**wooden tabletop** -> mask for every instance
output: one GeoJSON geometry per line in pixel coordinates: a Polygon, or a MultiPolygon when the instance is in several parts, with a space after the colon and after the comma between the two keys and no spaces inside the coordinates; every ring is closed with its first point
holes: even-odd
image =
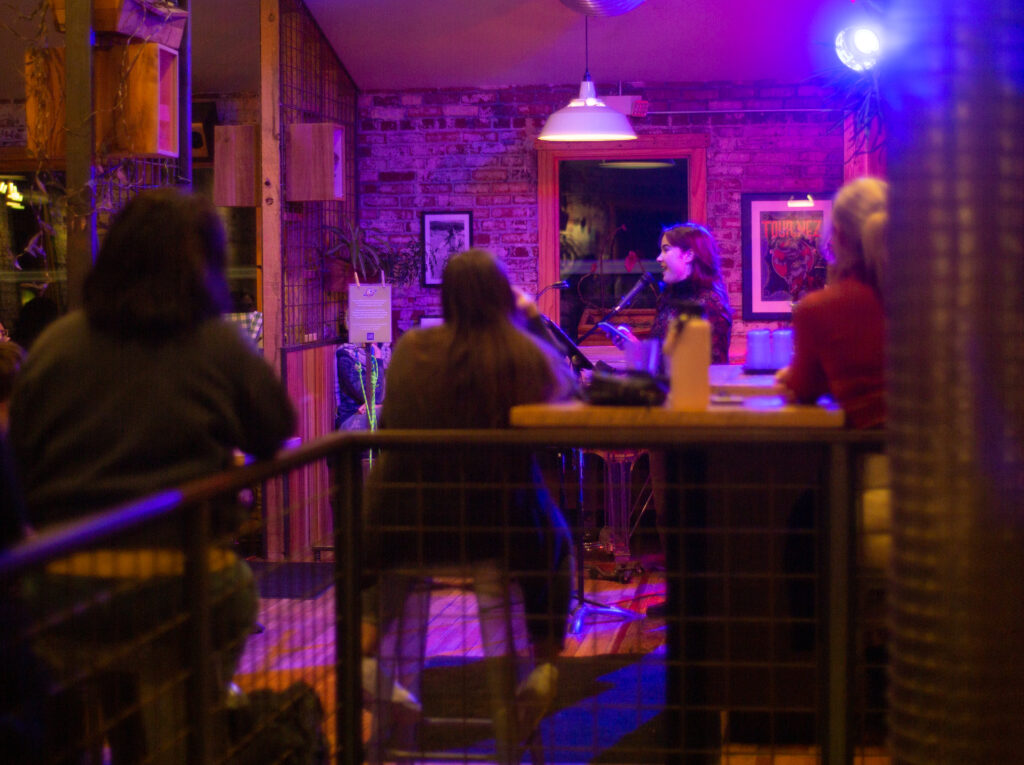
{"type": "Polygon", "coordinates": [[[672,410],[662,407],[596,406],[578,402],[522,405],[512,408],[510,418],[513,427],[686,427],[720,427],[841,428],[844,423],[843,411],[835,406],[803,405],[786,404],[778,396],[746,397],[733,404],[711,404],[706,410],[693,412],[672,410]]]}

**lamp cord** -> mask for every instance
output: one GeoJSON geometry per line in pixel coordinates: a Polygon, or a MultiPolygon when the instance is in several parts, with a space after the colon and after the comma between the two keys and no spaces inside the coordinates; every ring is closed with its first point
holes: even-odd
{"type": "Polygon", "coordinates": [[[585,14],[584,16],[585,24],[585,79],[590,79],[589,70],[589,16],[585,14]]]}

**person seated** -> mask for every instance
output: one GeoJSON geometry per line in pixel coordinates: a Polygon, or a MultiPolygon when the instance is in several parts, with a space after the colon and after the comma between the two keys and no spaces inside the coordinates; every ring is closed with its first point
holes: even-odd
{"type": "Polygon", "coordinates": [[[337,380],[337,410],[334,428],[342,430],[354,430],[373,429],[376,425],[376,407],[383,402],[385,390],[385,349],[376,343],[363,346],[352,343],[345,343],[335,352],[337,380]],[[373,402],[374,410],[370,411],[369,403],[373,402]]]}
{"type": "MultiPolygon", "coordinates": [[[[526,734],[535,727],[553,699],[557,675],[554,662],[564,645],[570,597],[569,567],[571,540],[566,523],[546,489],[534,457],[515,451],[496,460],[494,452],[440,450],[436,453],[385,450],[372,469],[367,493],[367,571],[458,564],[497,560],[519,584],[523,594],[528,636],[537,666],[518,689],[519,708],[530,710],[518,729],[526,734]],[[409,517],[415,517],[420,530],[409,530],[409,517]],[[409,487],[409,476],[417,476],[417,487],[409,487]]],[[[444,324],[406,332],[395,346],[387,373],[387,394],[382,404],[381,427],[385,429],[475,429],[508,427],[512,406],[564,398],[573,386],[572,371],[557,352],[526,329],[527,319],[537,310],[524,295],[515,293],[501,264],[487,251],[472,248],[451,258],[445,268],[441,288],[444,324]]],[[[385,627],[397,604],[378,602],[379,591],[373,586],[366,590],[364,651],[372,653],[379,607],[385,627]]]]}
{"type": "MultiPolygon", "coordinates": [[[[665,228],[662,233],[657,260],[662,269],[662,287],[657,299],[655,318],[649,334],[650,338],[664,341],[670,324],[680,314],[682,305],[695,302],[703,307],[705,316],[712,329],[712,364],[728,364],[732,314],[722,276],[718,246],[713,236],[707,228],[694,222],[687,222],[665,228]]],[[[628,327],[620,324],[615,330],[607,333],[614,343],[622,349],[626,343],[640,342],[628,327]]]]}
{"type": "Polygon", "coordinates": [[[808,294],[794,306],[792,316],[795,351],[790,365],[777,373],[776,378],[797,402],[813,402],[824,394],[830,394],[844,411],[849,426],[853,428],[880,428],[886,420],[884,339],[885,333],[884,307],[880,288],[886,257],[884,236],[887,219],[887,184],[879,178],[863,177],[846,184],[835,195],[832,210],[831,248],[834,255],[829,282],[823,289],[808,294]]]}
{"type": "MultiPolygon", "coordinates": [[[[36,340],[15,383],[10,406],[10,434],[29,521],[38,531],[229,468],[237,450],[263,459],[272,456],[296,428],[296,414],[282,382],[239,328],[221,316],[229,306],[225,270],[227,255],[225,230],[213,205],[201,197],[166,188],[141,192],[115,217],[83,286],[83,307],[51,323],[36,340]]],[[[168,517],[105,541],[108,548],[53,562],[36,583],[35,597],[27,604],[42,616],[96,597],[99,603],[57,627],[61,640],[98,646],[140,639],[188,611],[184,596],[183,524],[180,517],[168,517]],[[113,560],[110,574],[99,573],[99,560],[113,560]]],[[[210,552],[211,638],[221,676],[217,688],[225,690],[257,616],[258,598],[252,572],[227,546],[210,552]]],[[[227,538],[238,519],[233,502],[212,508],[211,526],[227,538]]],[[[141,761],[143,753],[132,751],[133,735],[113,735],[114,762],[141,761]]],[[[181,631],[172,629],[159,640],[178,656],[181,631]]],[[[108,719],[119,719],[120,708],[103,709],[108,719]]],[[[166,666],[168,674],[184,671],[184,667],[166,666]]]]}

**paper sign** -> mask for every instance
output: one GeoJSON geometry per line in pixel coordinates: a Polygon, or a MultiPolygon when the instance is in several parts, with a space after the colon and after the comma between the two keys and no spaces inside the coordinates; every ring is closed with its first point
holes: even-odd
{"type": "Polygon", "coordinates": [[[350,343],[365,343],[392,342],[392,318],[391,285],[375,284],[353,285],[348,287],[348,326],[350,343]]]}

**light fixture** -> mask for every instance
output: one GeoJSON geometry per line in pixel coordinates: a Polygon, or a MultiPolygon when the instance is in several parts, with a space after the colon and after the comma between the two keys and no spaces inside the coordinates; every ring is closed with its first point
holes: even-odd
{"type": "Polygon", "coordinates": [[[635,140],[637,137],[626,115],[608,106],[598,98],[595,86],[589,72],[588,58],[589,54],[588,28],[587,24],[589,17],[585,16],[585,73],[581,84],[578,98],[573,100],[566,106],[550,115],[538,138],[547,141],[610,141],[635,140]]]}
{"type": "Polygon", "coordinates": [[[674,163],[670,160],[641,160],[607,160],[599,162],[599,167],[606,169],[629,170],[639,170],[660,169],[673,167],[674,163]]]}
{"type": "Polygon", "coordinates": [[[794,199],[792,198],[787,201],[787,208],[811,208],[814,206],[815,202],[811,194],[807,194],[805,199],[794,199]]]}
{"type": "Polygon", "coordinates": [[[836,53],[842,63],[849,68],[858,72],[870,69],[877,63],[881,48],[881,43],[878,33],[869,27],[859,26],[855,26],[846,28],[839,32],[835,40],[836,53]]]}

